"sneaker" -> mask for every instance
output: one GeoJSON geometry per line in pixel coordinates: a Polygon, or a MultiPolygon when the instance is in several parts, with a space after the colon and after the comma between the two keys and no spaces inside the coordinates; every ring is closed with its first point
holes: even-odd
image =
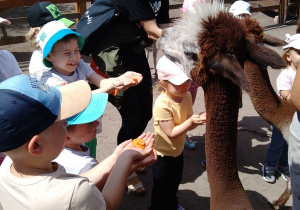
{"type": "Polygon", "coordinates": [[[195,144],[187,135],[185,141],[184,147],[185,145],[185,148],[190,149],[195,149],[195,144]]]}
{"type": "Polygon", "coordinates": [[[206,168],[206,157],[204,157],[201,163],[202,166],[205,170],[206,168]]]}
{"type": "Polygon", "coordinates": [[[276,168],[276,172],[279,174],[281,174],[283,179],[286,181],[288,181],[290,177],[289,166],[285,166],[285,167],[278,165],[276,168]]]}
{"type": "Polygon", "coordinates": [[[183,210],[185,209],[181,206],[179,204],[177,210],[183,210]]]}
{"type": "Polygon", "coordinates": [[[267,182],[271,183],[275,183],[276,179],[275,178],[275,167],[269,166],[267,164],[263,166],[262,169],[263,175],[263,179],[267,182]]]}

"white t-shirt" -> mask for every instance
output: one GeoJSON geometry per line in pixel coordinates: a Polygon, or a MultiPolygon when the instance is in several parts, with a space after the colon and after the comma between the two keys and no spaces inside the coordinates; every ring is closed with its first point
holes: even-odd
{"type": "Polygon", "coordinates": [[[43,59],[42,51],[40,49],[34,51],[30,60],[29,67],[30,76],[31,76],[49,85],[54,86],[61,82],[71,83],[80,80],[85,80],[94,72],[90,66],[81,59],[80,60],[77,65],[77,69],[76,70],[72,76],[69,76],[63,75],[55,71],[50,68],[46,67],[42,61],[43,59]]]}
{"type": "Polygon", "coordinates": [[[101,209],[106,210],[106,205],[104,199],[100,191],[95,186],[95,185],[86,178],[71,174],[66,173],[63,167],[58,164],[58,168],[55,172],[36,176],[29,178],[21,178],[13,175],[10,170],[12,163],[11,158],[6,157],[0,168],[0,201],[4,210],[21,210],[25,209],[36,210],[70,209],[75,210],[82,210],[83,209],[88,210],[101,209]]]}
{"type": "Polygon", "coordinates": [[[281,90],[292,90],[293,83],[296,75],[296,71],[289,67],[285,69],[281,71],[281,72],[277,78],[277,87],[278,95],[281,96],[280,93],[281,90]]]}
{"type": "Polygon", "coordinates": [[[11,53],[6,50],[0,50],[0,82],[1,82],[11,77],[21,74],[22,71],[21,70],[15,58],[12,53],[11,53]]]}
{"type": "Polygon", "coordinates": [[[60,83],[63,82],[70,83],[81,80],[87,80],[87,79],[92,73],[96,73],[90,68],[92,67],[89,66],[81,60],[79,60],[83,62],[78,62],[77,67],[73,74],[70,76],[65,75],[61,74],[56,71],[52,69],[47,71],[43,71],[39,76],[41,81],[51,86],[55,86],[60,83]]]}
{"type": "Polygon", "coordinates": [[[81,174],[89,170],[97,165],[99,163],[91,156],[89,148],[83,144],[82,143],[81,147],[84,151],[79,151],[68,148],[65,147],[63,151],[60,154],[60,155],[53,161],[58,163],[64,167],[67,173],[77,174],[81,174]]]}

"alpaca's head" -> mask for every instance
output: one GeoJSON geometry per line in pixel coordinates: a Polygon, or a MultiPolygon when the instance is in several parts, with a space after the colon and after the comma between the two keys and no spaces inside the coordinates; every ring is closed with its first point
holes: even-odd
{"type": "Polygon", "coordinates": [[[243,69],[243,64],[246,58],[263,67],[269,66],[276,68],[282,65],[280,56],[275,52],[267,48],[262,44],[265,36],[263,30],[256,21],[250,18],[242,19],[233,16],[232,14],[228,13],[228,9],[224,7],[223,1],[214,1],[195,5],[194,11],[185,13],[181,19],[176,21],[172,27],[164,30],[163,35],[157,42],[158,48],[162,50],[168,58],[175,62],[184,72],[199,84],[201,85],[208,80],[199,79],[200,72],[204,75],[210,74],[223,76],[242,88],[249,92],[250,87],[243,69]]]}
{"type": "Polygon", "coordinates": [[[182,18],[175,21],[174,25],[170,28],[165,29],[162,36],[157,43],[157,47],[163,51],[167,57],[173,61],[190,77],[190,71],[194,66],[194,62],[198,60],[198,57],[200,52],[200,48],[198,43],[200,34],[202,31],[201,22],[206,19],[210,16],[218,14],[219,11],[225,10],[223,2],[214,1],[211,3],[204,3],[200,5],[196,5],[194,12],[188,12],[183,14],[182,18]]]}
{"type": "Polygon", "coordinates": [[[237,52],[241,50],[237,47],[245,44],[245,29],[239,25],[240,19],[234,17],[232,14],[228,13],[228,9],[224,7],[223,1],[213,1],[195,5],[193,12],[188,12],[183,15],[181,19],[176,21],[172,27],[164,30],[162,36],[157,43],[158,48],[162,50],[168,58],[175,62],[184,72],[199,84],[202,85],[200,81],[197,81],[196,75],[198,75],[199,71],[207,71],[216,74],[222,74],[230,79],[239,86],[244,86],[241,84],[246,84],[244,89],[249,90],[247,87],[247,81],[239,61],[242,65],[242,59],[237,59],[234,54],[237,54],[241,57],[244,55],[237,52]],[[238,73],[240,75],[233,75],[231,72],[233,66],[235,67],[234,74],[238,73]],[[230,72],[226,71],[230,68],[230,72]],[[191,71],[197,71],[197,73],[191,71]]]}

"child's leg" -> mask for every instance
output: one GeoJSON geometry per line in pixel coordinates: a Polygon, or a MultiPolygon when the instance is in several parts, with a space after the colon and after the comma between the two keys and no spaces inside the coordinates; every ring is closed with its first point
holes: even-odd
{"type": "MultiPolygon", "coordinates": [[[[283,137],[280,131],[273,127],[271,142],[267,152],[266,159],[266,163],[267,165],[275,167],[277,164],[280,156],[285,146],[286,142],[283,137]]],[[[286,164],[287,162],[287,155],[286,157],[286,164]]]]}
{"type": "Polygon", "coordinates": [[[282,152],[286,142],[285,141],[283,138],[282,134],[276,128],[272,127],[272,133],[271,142],[267,151],[266,158],[266,162],[264,166],[262,167],[263,177],[264,180],[270,183],[274,183],[276,182],[275,173],[278,161],[279,161],[279,158],[282,152]]]}
{"type": "Polygon", "coordinates": [[[288,166],[288,145],[284,139],[282,137],[283,142],[284,140],[283,145],[284,143],[283,149],[278,162],[278,165],[283,166],[283,167],[288,166]]]}
{"type": "Polygon", "coordinates": [[[149,209],[162,210],[168,210],[168,209],[172,210],[177,209],[178,205],[178,199],[176,195],[178,190],[178,188],[182,178],[183,164],[183,154],[175,158],[171,157],[159,157],[156,163],[152,165],[153,175],[153,187],[151,197],[151,205],[149,209]]]}

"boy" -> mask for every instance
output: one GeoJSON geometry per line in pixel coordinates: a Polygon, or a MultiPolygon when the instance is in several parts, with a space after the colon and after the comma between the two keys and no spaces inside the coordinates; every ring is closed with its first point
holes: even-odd
{"type": "Polygon", "coordinates": [[[46,67],[51,67],[52,69],[44,72],[40,79],[47,84],[54,86],[62,82],[69,83],[81,80],[87,80],[101,89],[101,92],[111,93],[115,89],[119,89],[126,90],[131,86],[139,84],[142,80],[141,74],[133,72],[128,72],[118,77],[105,79],[96,73],[90,68],[86,68],[79,63],[81,57],[80,52],[84,43],[84,38],[79,34],[69,29],[61,21],[52,21],[44,25],[37,36],[37,41],[43,52],[43,62],[46,67]]]}
{"type": "MultiPolygon", "coordinates": [[[[92,94],[91,104],[82,112],[72,117],[67,119],[68,124],[67,129],[68,132],[65,147],[63,151],[60,154],[54,161],[60,164],[65,168],[67,173],[78,174],[88,178],[92,181],[101,191],[103,187],[116,161],[116,160],[125,148],[125,147],[130,142],[126,141],[121,144],[115,149],[114,153],[99,163],[91,156],[88,147],[85,146],[85,143],[91,141],[96,135],[96,131],[98,123],[97,119],[102,115],[106,107],[108,97],[106,93],[99,93],[95,94],[92,94]]],[[[149,139],[150,142],[153,142],[154,138],[153,139],[154,134],[149,133],[147,135],[143,134],[139,138],[149,139]]]]}
{"type": "MultiPolygon", "coordinates": [[[[37,36],[37,42],[41,48],[43,53],[43,62],[46,67],[53,68],[47,71],[43,71],[40,80],[52,86],[62,83],[69,83],[80,80],[87,80],[92,84],[101,88],[100,92],[104,92],[111,93],[115,88],[125,90],[131,86],[139,84],[142,80],[142,75],[134,72],[127,72],[119,77],[106,79],[96,73],[87,65],[83,62],[81,62],[80,49],[82,48],[84,41],[83,37],[79,34],[69,29],[60,21],[52,21],[43,26],[43,27],[39,32],[37,36]]],[[[95,139],[88,145],[94,157],[96,158],[96,150],[97,140],[95,139]]],[[[101,130],[100,125],[98,130],[101,130]]]]}
{"type": "Polygon", "coordinates": [[[112,171],[109,176],[102,193],[86,178],[65,173],[64,168],[56,163],[51,161],[57,157],[63,148],[67,134],[65,119],[77,114],[86,108],[91,100],[91,93],[89,85],[83,80],[57,88],[53,88],[37,80],[24,75],[19,75],[6,80],[0,84],[0,92],[2,99],[0,103],[0,131],[1,135],[0,144],[0,151],[7,155],[0,169],[0,201],[4,209],[116,209],[122,197],[124,188],[128,175],[138,167],[154,163],[155,155],[150,147],[144,150],[134,148],[132,144],[128,144],[128,149],[120,154],[112,171]],[[19,119],[29,119],[26,123],[19,119]]]}

